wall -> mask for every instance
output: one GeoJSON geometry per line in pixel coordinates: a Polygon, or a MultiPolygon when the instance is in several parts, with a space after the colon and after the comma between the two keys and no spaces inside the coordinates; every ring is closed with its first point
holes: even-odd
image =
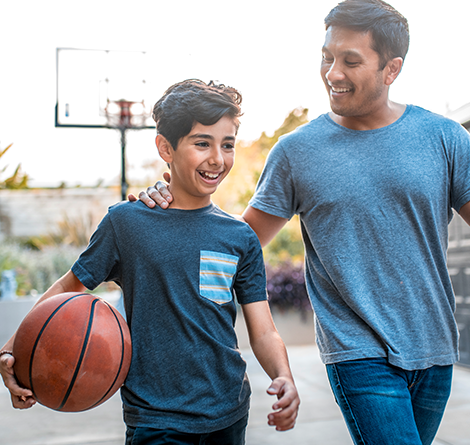
{"type": "Polygon", "coordinates": [[[92,217],[93,221],[99,222],[106,212],[108,207],[120,200],[120,188],[72,188],[70,189],[41,189],[19,190],[0,190],[0,239],[10,236],[26,237],[44,235],[50,233],[65,216],[70,220],[88,218],[92,217]]]}

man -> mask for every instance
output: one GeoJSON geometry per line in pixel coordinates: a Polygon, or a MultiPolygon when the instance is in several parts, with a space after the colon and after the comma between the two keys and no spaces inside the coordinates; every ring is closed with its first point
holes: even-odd
{"type": "MultiPolygon", "coordinates": [[[[322,54],[321,74],[330,100],[331,112],[321,116],[279,140],[271,151],[254,196],[242,216],[258,235],[262,245],[266,245],[294,214],[299,214],[305,246],[307,287],[315,311],[317,342],[333,391],[355,443],[372,445],[431,444],[437,432],[450,392],[453,365],[458,359],[458,329],[454,318],[455,300],[446,266],[447,230],[454,209],[470,224],[470,137],[460,125],[415,106],[394,103],[389,98],[389,88],[400,73],[408,49],[409,35],[407,20],[388,4],[380,0],[346,0],[334,8],[325,19],[326,36],[322,54]]],[[[158,202],[163,202],[158,192],[150,188],[149,193],[158,202]]],[[[149,197],[142,193],[140,198],[149,204],[149,197]]]]}

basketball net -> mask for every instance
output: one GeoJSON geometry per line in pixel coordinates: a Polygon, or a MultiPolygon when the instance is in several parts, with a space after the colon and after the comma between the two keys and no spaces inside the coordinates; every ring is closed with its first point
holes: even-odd
{"type": "Polygon", "coordinates": [[[145,127],[148,116],[146,112],[144,101],[138,102],[130,101],[122,99],[116,101],[112,101],[108,99],[107,104],[104,110],[108,125],[109,128],[124,129],[137,129],[145,127]]]}

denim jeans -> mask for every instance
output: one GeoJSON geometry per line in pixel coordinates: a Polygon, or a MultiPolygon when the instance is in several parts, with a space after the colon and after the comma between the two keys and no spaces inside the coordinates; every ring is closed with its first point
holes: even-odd
{"type": "Polygon", "coordinates": [[[372,358],[327,365],[327,374],[337,403],[340,407],[353,441],[357,445],[431,445],[440,424],[450,394],[453,366],[434,366],[424,370],[407,371],[389,364],[385,358],[372,358]]]}
{"type": "Polygon", "coordinates": [[[230,427],[210,433],[201,434],[183,433],[172,430],[159,430],[146,427],[127,427],[126,436],[126,445],[159,445],[163,444],[180,445],[245,445],[245,435],[248,419],[248,414],[230,427]]]}

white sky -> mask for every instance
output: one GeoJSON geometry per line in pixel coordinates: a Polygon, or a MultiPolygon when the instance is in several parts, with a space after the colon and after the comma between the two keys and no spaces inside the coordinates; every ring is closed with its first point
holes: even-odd
{"type": "MultiPolygon", "coordinates": [[[[120,134],[112,130],[54,128],[54,115],[56,80],[56,47],[65,47],[135,51],[145,50],[153,55],[155,64],[154,81],[161,89],[155,92],[155,102],[167,86],[186,78],[215,79],[242,91],[244,115],[238,139],[256,140],[262,132],[272,133],[292,109],[301,106],[309,108],[309,117],[313,118],[329,110],[327,97],[319,75],[319,67],[324,34],[323,19],[338,0],[240,0],[228,2],[208,0],[191,1],[183,0],[92,0],[73,1],[63,0],[0,0],[0,147],[13,146],[0,162],[0,170],[6,163],[10,166],[5,175],[21,162],[23,170],[30,175],[32,186],[54,186],[60,183],[91,185],[102,179],[109,185],[120,176],[120,134]]],[[[409,19],[411,34],[411,45],[403,70],[391,90],[391,98],[401,103],[412,103],[442,114],[470,102],[470,90],[467,84],[470,71],[469,41],[468,37],[470,0],[390,0],[391,4],[409,19]]],[[[128,175],[131,179],[142,174],[141,166],[146,161],[157,158],[153,131],[129,132],[127,145],[128,175]]]]}

